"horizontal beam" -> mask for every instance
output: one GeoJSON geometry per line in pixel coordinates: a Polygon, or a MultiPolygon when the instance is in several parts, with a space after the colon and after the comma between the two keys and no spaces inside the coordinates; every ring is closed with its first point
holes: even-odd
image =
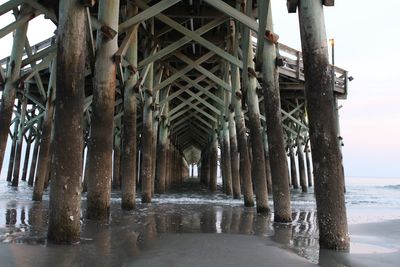
{"type": "Polygon", "coordinates": [[[224,13],[230,16],[244,25],[255,32],[258,32],[259,28],[259,26],[257,22],[253,19],[234,8],[225,2],[221,0],[202,0],[205,2],[224,13]]]}
{"type": "Polygon", "coordinates": [[[119,34],[120,34],[126,31],[131,27],[141,22],[153,17],[158,14],[172,6],[181,1],[182,0],[163,0],[152,6],[148,8],[131,18],[125,21],[119,25],[118,30],[119,34]]]}

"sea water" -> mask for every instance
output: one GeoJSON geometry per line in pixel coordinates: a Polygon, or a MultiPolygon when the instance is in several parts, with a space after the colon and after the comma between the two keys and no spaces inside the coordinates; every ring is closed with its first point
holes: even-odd
{"type": "MultiPolygon", "coordinates": [[[[127,212],[120,210],[120,192],[113,192],[111,196],[111,214],[110,221],[98,223],[85,220],[85,205],[86,195],[82,194],[82,237],[77,254],[78,262],[83,261],[90,265],[95,264],[99,247],[108,246],[107,256],[111,262],[120,263],[120,261],[134,258],[136,254],[151,248],[157,239],[157,235],[164,233],[204,233],[256,235],[281,244],[283,248],[289,249],[314,263],[318,263],[318,232],[315,199],[312,186],[306,194],[298,190],[291,190],[293,224],[285,224],[273,223],[273,215],[258,215],[253,208],[243,208],[243,200],[235,200],[221,193],[211,193],[199,185],[194,179],[178,190],[173,190],[167,194],[155,196],[152,204],[141,204],[138,197],[135,211],[127,212]],[[127,256],[121,255],[127,246],[126,242],[136,248],[134,254],[127,256]]],[[[25,244],[47,246],[46,236],[48,216],[48,192],[45,192],[42,202],[31,202],[32,190],[25,182],[21,182],[18,188],[11,187],[3,179],[0,183],[0,243],[25,244]]],[[[349,225],[400,219],[400,179],[390,178],[361,178],[353,177],[346,180],[346,202],[349,225]]],[[[42,264],[51,266],[51,261],[42,264]]],[[[54,257],[57,261],[57,248],[54,257]]],[[[272,196],[270,196],[270,203],[272,208],[272,196]]]]}

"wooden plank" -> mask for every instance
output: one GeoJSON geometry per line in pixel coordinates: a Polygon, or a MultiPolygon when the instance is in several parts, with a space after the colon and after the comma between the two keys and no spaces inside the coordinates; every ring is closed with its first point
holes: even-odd
{"type": "Polygon", "coordinates": [[[258,32],[259,28],[257,21],[239,11],[228,4],[221,0],[202,0],[205,2],[224,13],[230,16],[244,25],[255,32],[258,32]]]}
{"type": "Polygon", "coordinates": [[[14,22],[11,23],[0,30],[0,39],[17,29],[19,27],[23,25],[35,17],[40,13],[38,12],[32,12],[25,15],[14,22]]]}
{"type": "Polygon", "coordinates": [[[11,0],[7,1],[3,4],[0,7],[0,16],[10,11],[14,8],[23,3],[25,1],[21,0],[11,0]]]}
{"type": "Polygon", "coordinates": [[[125,21],[119,25],[118,30],[120,34],[126,31],[131,27],[139,23],[155,16],[155,15],[160,13],[166,9],[172,6],[181,1],[182,0],[163,0],[154,5],[150,7],[149,7],[140,13],[129,19],[125,21]]]}

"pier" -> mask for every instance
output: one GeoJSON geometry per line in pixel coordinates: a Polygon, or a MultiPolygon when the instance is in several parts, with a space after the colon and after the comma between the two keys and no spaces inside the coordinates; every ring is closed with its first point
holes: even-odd
{"type": "Polygon", "coordinates": [[[144,0],[84,0],[38,1],[11,0],[0,6],[0,16],[12,11],[16,20],[0,30],[0,38],[13,33],[12,54],[0,61],[0,168],[5,158],[10,158],[5,173],[10,186],[18,187],[20,181],[26,181],[33,189],[32,201],[41,201],[46,188],[50,189],[48,240],[57,243],[73,243],[80,240],[82,209],[86,218],[95,221],[109,220],[111,207],[110,198],[112,190],[121,193],[120,210],[135,210],[137,198],[142,203],[151,203],[156,194],[168,194],[173,187],[179,187],[188,178],[194,178],[210,192],[220,191],[234,199],[241,199],[245,207],[254,207],[254,212],[262,214],[273,213],[274,222],[291,223],[292,219],[290,190],[315,190],[320,248],[349,250],[349,243],[344,195],[345,190],[337,100],[346,98],[349,78],[347,71],[330,63],[323,10],[334,6],[334,0],[287,1],[288,13],[298,13],[302,52],[279,43],[279,33],[273,30],[273,11],[269,0],[205,0],[201,1],[181,0],[148,1],[144,0]],[[37,44],[31,45],[26,34],[30,19],[42,15],[57,27],[54,36],[37,44]],[[87,194],[86,206],[81,206],[81,193],[87,194]],[[6,146],[11,146],[11,153],[5,157],[6,146]],[[222,175],[222,184],[218,184],[218,173],[222,175]],[[272,195],[272,204],[267,200],[272,195]]]}

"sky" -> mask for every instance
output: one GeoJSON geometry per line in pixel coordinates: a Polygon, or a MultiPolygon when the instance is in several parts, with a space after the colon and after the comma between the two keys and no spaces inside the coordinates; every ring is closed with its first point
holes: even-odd
{"type": "MultiPolygon", "coordinates": [[[[324,7],[327,34],[327,38],[335,38],[335,65],[349,71],[349,75],[354,77],[353,81],[349,83],[349,91],[347,99],[339,103],[342,107],[340,111],[341,134],[344,144],[343,153],[345,172],[347,177],[400,177],[400,140],[400,109],[396,106],[400,100],[400,87],[397,80],[400,76],[398,64],[400,60],[400,52],[397,48],[400,43],[400,17],[398,13],[400,9],[400,0],[375,1],[371,0],[337,0],[334,7],[324,7]]],[[[272,0],[272,8],[274,23],[274,30],[280,37],[280,42],[297,49],[301,50],[300,35],[298,21],[298,14],[287,14],[286,0],[272,0]]],[[[47,38],[54,32],[55,28],[49,20],[45,20],[41,16],[31,21],[28,32],[28,39],[32,45],[47,38]]],[[[0,40],[0,59],[10,54],[12,41],[10,34],[0,40]]],[[[7,14],[0,17],[0,29],[8,24],[13,15],[7,14]]],[[[1,5],[6,0],[0,0],[1,5]]]]}

